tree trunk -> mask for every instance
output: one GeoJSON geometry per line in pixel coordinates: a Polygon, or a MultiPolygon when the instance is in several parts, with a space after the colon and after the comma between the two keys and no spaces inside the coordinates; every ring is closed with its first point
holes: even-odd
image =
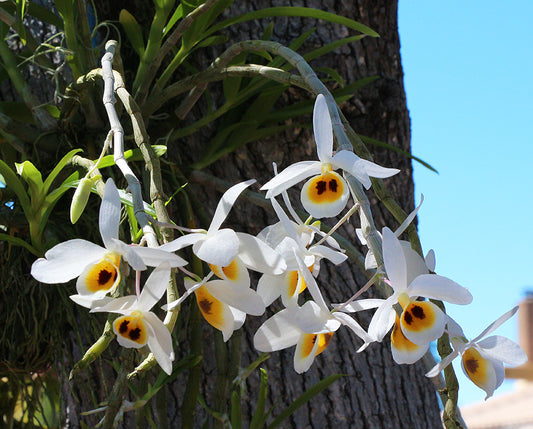
{"type": "MultiPolygon", "coordinates": [[[[430,380],[424,377],[425,369],[421,363],[408,366],[395,364],[392,359],[388,336],[381,344],[375,343],[362,353],[355,353],[362,341],[346,330],[340,330],[325,351],[319,355],[308,372],[299,376],[293,369],[293,350],[276,352],[261,366],[266,369],[269,379],[268,404],[274,417],[307,389],[329,375],[339,373],[346,375],[293,414],[281,427],[288,428],[335,428],[340,426],[358,428],[441,428],[436,392],[430,380]]],[[[297,1],[257,0],[235,2],[225,14],[231,16],[272,6],[306,6],[328,11],[357,20],[378,32],[381,38],[367,38],[340,48],[312,62],[313,68],[327,66],[338,71],[348,83],[370,76],[378,76],[377,80],[360,90],[340,107],[356,132],[410,151],[410,124],[404,91],[397,24],[397,2],[384,0],[321,1],[315,0],[297,1]]],[[[295,128],[280,135],[247,145],[210,166],[206,171],[233,184],[254,177],[262,184],[272,177],[272,161],[282,168],[298,161],[317,158],[310,128],[295,128]]],[[[76,376],[70,385],[64,376],[64,404],[68,427],[79,428],[82,421],[93,427],[101,416],[80,417],[80,412],[90,410],[105,398],[112,385],[113,372],[105,359],[115,359],[119,348],[114,343],[89,370],[76,376]]],[[[306,18],[280,18],[274,18],[273,39],[287,45],[309,28],[316,27],[316,31],[299,51],[304,52],[353,34],[344,27],[306,18]]],[[[329,303],[341,302],[347,299],[368,280],[357,264],[346,262],[337,268],[323,262],[318,280],[329,303]]],[[[375,163],[401,169],[401,173],[385,182],[399,203],[407,212],[413,209],[412,165],[409,159],[390,150],[371,147],[375,163]]],[[[239,200],[226,223],[238,230],[255,234],[265,226],[276,221],[274,214],[239,200]]],[[[201,392],[211,408],[216,376],[215,347],[217,332],[203,322],[203,375],[201,392]]],[[[216,130],[204,129],[185,140],[167,142],[172,160],[196,161],[210,136],[216,130]]],[[[179,427],[179,411],[184,395],[186,377],[182,374],[164,389],[167,393],[170,427],[179,427]]],[[[253,335],[266,316],[259,318],[248,317],[242,337],[242,367],[246,367],[260,355],[253,347],[253,335]]],[[[238,24],[225,32],[231,42],[259,38],[269,21],[263,20],[238,24]]],[[[188,189],[213,212],[222,190],[207,186],[198,175],[193,175],[188,189]]],[[[243,427],[247,427],[254,412],[259,382],[258,370],[248,378],[243,398],[243,427]]],[[[80,339],[73,334],[65,338],[65,351],[59,359],[63,377],[81,356],[80,339]]],[[[398,224],[369,191],[378,230],[387,225],[394,229],[398,224]]],[[[116,19],[120,8],[116,2],[105,10],[100,7],[111,3],[101,0],[95,3],[100,19],[109,18],[116,19]]],[[[180,344],[175,349],[177,362],[189,354],[184,331],[176,333],[180,344]]],[[[123,5],[141,22],[150,23],[151,16],[135,14],[134,6],[145,9],[143,2],[127,2],[123,5]]],[[[283,96],[284,103],[311,97],[300,90],[290,89],[283,96]]],[[[358,223],[342,228],[341,234],[357,245],[354,229],[358,223]]],[[[208,414],[198,405],[195,427],[201,427],[208,414]]],[[[77,329],[87,323],[87,313],[76,309],[77,329]]],[[[201,100],[189,116],[197,118],[208,109],[201,100]]],[[[367,328],[372,314],[362,313],[356,317],[363,327],[367,328]]],[[[194,59],[205,68],[220,51],[213,50],[214,57],[194,59]]],[[[85,331],[80,338],[87,347],[95,338],[85,331]]],[[[132,427],[132,417],[129,412],[122,427],[132,427]]],[[[152,139],[159,134],[155,126],[149,130],[152,139]]],[[[216,94],[218,84],[211,84],[210,89],[216,94]]],[[[238,341],[231,341],[228,354],[238,341]]],[[[181,314],[188,310],[185,304],[181,314]]]]}
{"type": "MultiPolygon", "coordinates": [[[[424,376],[425,368],[421,363],[413,365],[397,365],[392,360],[389,336],[380,344],[374,344],[362,353],[355,353],[362,342],[348,331],[339,330],[323,354],[317,357],[311,369],[301,376],[293,370],[293,350],[272,353],[264,365],[269,375],[269,405],[274,407],[274,416],[312,385],[333,373],[348,374],[299,410],[282,427],[301,428],[334,428],[344,425],[359,428],[441,428],[436,392],[431,381],[424,376]]],[[[291,1],[289,5],[314,7],[354,19],[369,26],[380,34],[380,38],[365,38],[360,42],[349,44],[310,64],[314,67],[328,66],[336,69],[349,83],[365,77],[378,76],[377,80],[361,90],[341,108],[356,132],[391,144],[410,152],[410,123],[404,91],[397,20],[397,3],[393,1],[358,0],[349,2],[291,1]]],[[[280,169],[304,159],[316,159],[315,145],[310,129],[296,129],[279,136],[248,145],[210,167],[209,172],[232,183],[255,177],[261,185],[272,177],[271,162],[275,161],[280,169]]],[[[275,18],[273,39],[287,45],[310,27],[316,26],[317,30],[300,52],[321,46],[349,35],[344,27],[306,19],[305,18],[275,18]]],[[[329,302],[343,302],[367,281],[358,266],[347,262],[338,267],[323,263],[318,280],[329,302]]],[[[411,211],[413,207],[413,190],[412,167],[409,159],[392,151],[371,147],[376,162],[383,166],[401,168],[400,174],[385,182],[404,210],[411,211]]],[[[274,215],[240,202],[230,216],[231,226],[255,234],[264,226],[277,220],[274,215]]],[[[243,368],[259,356],[252,345],[253,334],[267,316],[260,318],[247,318],[243,340],[243,368]]],[[[259,38],[268,20],[238,24],[228,38],[233,41],[259,38]]],[[[227,14],[231,16],[272,6],[286,6],[290,2],[264,1],[235,2],[227,14]]],[[[378,230],[387,225],[395,228],[398,224],[380,204],[373,204],[373,211],[378,230]]],[[[205,201],[211,201],[212,211],[221,194],[208,191],[204,186],[193,189],[205,201]]],[[[254,404],[258,386],[258,374],[250,378],[247,392],[254,404]]],[[[204,366],[211,369],[208,359],[213,358],[214,350],[209,340],[204,345],[204,366]]],[[[193,154],[198,153],[192,148],[202,147],[201,135],[188,140],[193,154]]],[[[295,90],[290,90],[287,102],[310,96],[295,90]]],[[[357,244],[353,227],[348,225],[341,233],[357,244]]],[[[362,313],[357,320],[366,328],[372,315],[362,313]]],[[[251,417],[254,406],[250,405],[243,414],[251,417]]],[[[204,388],[208,392],[210,383],[205,383],[204,388]]],[[[371,201],[376,202],[376,197],[370,196],[371,201]]],[[[296,205],[297,198],[291,198],[296,205]]]]}

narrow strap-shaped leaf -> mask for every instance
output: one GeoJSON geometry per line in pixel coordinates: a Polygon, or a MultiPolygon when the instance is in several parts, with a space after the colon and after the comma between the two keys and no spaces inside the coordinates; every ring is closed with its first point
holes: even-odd
{"type": "Polygon", "coordinates": [[[50,187],[52,183],[57,176],[60,172],[70,161],[74,155],[82,151],[82,149],[73,149],[66,154],[57,164],[52,171],[44,181],[43,191],[46,196],[50,187]]]}
{"type": "Polygon", "coordinates": [[[359,136],[364,143],[373,145],[391,150],[399,153],[418,162],[425,167],[434,172],[438,174],[438,171],[428,163],[421,159],[411,154],[410,152],[403,150],[388,143],[381,141],[365,136],[359,134],[359,136]]]}
{"type": "Polygon", "coordinates": [[[15,192],[27,218],[32,213],[30,200],[28,195],[23,184],[13,171],[5,162],[0,159],[0,173],[3,177],[4,184],[9,188],[15,192]]]}
{"type": "Polygon", "coordinates": [[[143,36],[142,28],[141,27],[133,15],[125,9],[121,9],[119,16],[119,21],[122,25],[127,36],[133,48],[140,57],[144,56],[145,46],[143,36]]]}
{"type": "Polygon", "coordinates": [[[231,425],[232,429],[241,429],[242,425],[242,412],[240,398],[238,391],[234,390],[231,395],[231,425]]]}
{"type": "Polygon", "coordinates": [[[254,414],[250,423],[250,429],[259,429],[263,428],[266,420],[265,409],[268,387],[268,378],[266,370],[262,368],[260,368],[261,377],[259,390],[259,394],[256,407],[254,414]]]}
{"type": "Polygon", "coordinates": [[[358,22],[348,18],[336,15],[336,14],[311,8],[303,7],[274,7],[243,14],[239,16],[225,20],[214,26],[209,30],[209,34],[235,24],[252,20],[281,16],[293,16],[306,17],[325,20],[326,21],[340,24],[372,37],[379,37],[378,33],[366,26],[358,22]]]}
{"type": "Polygon", "coordinates": [[[0,240],[7,242],[13,245],[23,247],[27,250],[29,251],[36,256],[39,257],[41,256],[41,253],[30,244],[23,240],[17,237],[12,236],[4,233],[0,233],[0,240]]]}
{"type": "Polygon", "coordinates": [[[291,415],[299,408],[328,387],[334,382],[344,376],[343,374],[334,374],[317,383],[301,395],[291,404],[279,415],[274,420],[271,424],[267,426],[267,429],[273,429],[277,427],[285,420],[291,415]]]}

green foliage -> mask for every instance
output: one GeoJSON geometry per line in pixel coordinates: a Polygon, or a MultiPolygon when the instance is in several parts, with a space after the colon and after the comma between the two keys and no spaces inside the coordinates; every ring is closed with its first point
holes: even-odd
{"type": "MultiPolygon", "coordinates": [[[[41,174],[30,161],[15,164],[17,173],[22,179],[21,181],[12,169],[4,161],[0,160],[0,173],[3,177],[3,182],[9,189],[13,190],[23,211],[30,228],[31,245],[23,246],[37,255],[43,254],[46,249],[43,240],[43,235],[46,224],[53,208],[59,199],[69,188],[72,183],[78,179],[78,172],[73,173],[55,189],[49,192],[52,183],[75,154],[81,151],[81,149],[74,149],[65,155],[58,163],[43,183],[41,174]]],[[[21,241],[3,237],[14,245],[22,245],[21,241]]]]}

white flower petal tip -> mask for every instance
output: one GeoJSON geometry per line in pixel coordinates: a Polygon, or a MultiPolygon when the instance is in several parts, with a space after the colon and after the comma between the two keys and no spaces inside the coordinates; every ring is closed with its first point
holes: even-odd
{"type": "Polygon", "coordinates": [[[446,322],[445,314],[434,304],[428,301],[411,301],[404,309],[401,316],[400,321],[402,332],[408,340],[418,345],[424,345],[438,338],[443,334],[446,322]]]}
{"type": "Polygon", "coordinates": [[[305,183],[301,191],[301,197],[302,203],[307,212],[317,219],[337,216],[346,206],[349,196],[349,190],[348,186],[342,177],[334,171],[325,171],[323,174],[313,177],[305,183]]]}
{"type": "Polygon", "coordinates": [[[323,94],[319,94],[316,99],[313,112],[313,127],[316,145],[317,145],[317,152],[319,160],[323,162],[328,162],[332,155],[333,149],[333,135],[331,119],[326,99],[323,94]]]}
{"type": "Polygon", "coordinates": [[[429,343],[418,345],[408,340],[403,333],[400,324],[400,319],[396,316],[396,321],[391,336],[391,348],[394,361],[399,364],[410,364],[414,363],[424,356],[429,347],[429,343]]]}

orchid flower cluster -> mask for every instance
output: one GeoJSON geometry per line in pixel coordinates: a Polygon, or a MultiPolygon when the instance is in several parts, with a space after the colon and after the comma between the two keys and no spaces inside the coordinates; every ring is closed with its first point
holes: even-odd
{"type": "MultiPolygon", "coordinates": [[[[350,184],[337,170],[354,177],[367,189],[371,186],[370,177],[385,178],[395,175],[400,170],[382,167],[345,150],[334,152],[332,124],[325,97],[318,95],[313,114],[313,126],[319,161],[303,161],[290,165],[262,186],[280,221],[265,228],[256,236],[222,226],[239,195],[256,181],[250,180],[234,185],[223,194],[207,230],[180,228],[187,233],[157,248],[129,245],[118,239],[121,203],[116,186],[109,178],[100,208],[99,227],[104,247],[79,239],[70,240],[55,246],[33,264],[30,274],[43,283],[63,283],[76,278],[77,294],[71,296],[72,301],[94,312],[108,312],[120,314],[113,322],[113,330],[121,347],[141,349],[147,346],[164,372],[171,375],[174,356],[171,332],[152,310],[164,294],[173,267],[188,273],[183,282],[185,292],[178,300],[162,305],[165,311],[178,311],[184,300],[193,294],[205,320],[222,334],[226,342],[244,323],[247,315],[260,316],[279,298],[284,308],[268,318],[255,333],[253,341],[257,351],[271,352],[295,346],[293,367],[298,374],[307,371],[318,355],[324,352],[336,331],[344,325],[361,339],[360,352],[390,334],[393,358],[399,364],[412,364],[426,354],[431,343],[448,332],[454,351],[426,374],[433,378],[456,357],[461,356],[465,374],[490,397],[503,380],[503,363],[520,366],[528,359],[518,344],[499,336],[484,337],[516,313],[517,307],[506,313],[470,342],[458,325],[432,301],[445,301],[452,304],[467,305],[473,300],[469,290],[448,278],[435,274],[435,256],[431,250],[424,259],[399,237],[420,207],[413,212],[396,232],[386,227],[381,230],[383,265],[379,267],[370,248],[366,258],[367,269],[378,269],[374,277],[390,286],[390,295],[384,299],[358,299],[362,289],[343,303],[327,304],[317,281],[321,265],[328,262],[337,265],[347,262],[346,253],[332,236],[321,231],[319,219],[338,216],[346,207],[350,196],[350,184]],[[210,270],[203,279],[184,269],[187,261],[174,253],[192,246],[192,253],[207,264],[210,270]],[[307,178],[301,190],[301,203],[311,217],[303,222],[292,207],[286,190],[307,178]],[[134,295],[119,296],[119,285],[131,268],[136,272],[136,290],[134,295]],[[353,316],[354,312],[375,309],[370,325],[365,330],[353,316]],[[140,283],[140,272],[154,266],[142,289],[140,283]],[[256,287],[252,287],[249,269],[262,275],[256,287]],[[276,199],[280,194],[290,217],[276,199]]],[[[358,232],[363,245],[367,243],[358,232]]]]}

